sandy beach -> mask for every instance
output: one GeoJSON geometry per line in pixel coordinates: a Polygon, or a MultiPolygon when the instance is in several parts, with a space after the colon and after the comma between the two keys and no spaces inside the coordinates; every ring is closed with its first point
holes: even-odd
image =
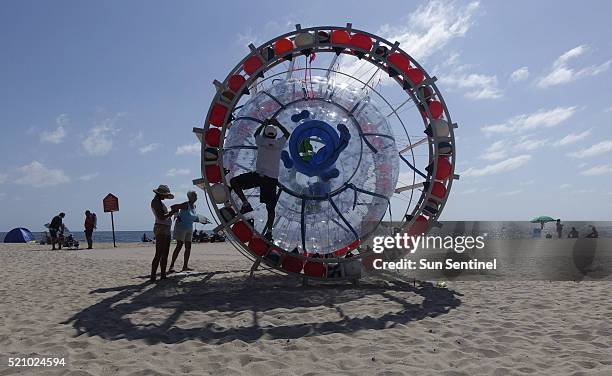
{"type": "Polygon", "coordinates": [[[153,246],[136,244],[86,251],[48,251],[48,247],[25,245],[1,245],[0,260],[6,274],[0,289],[3,298],[0,313],[4,323],[0,330],[0,375],[173,375],[177,374],[254,375],[478,375],[612,375],[612,305],[609,297],[612,281],[554,282],[451,282],[445,290],[426,282],[414,284],[398,280],[366,279],[358,288],[351,285],[302,287],[296,280],[261,271],[251,280],[247,279],[250,264],[227,243],[194,245],[191,266],[198,271],[190,275],[175,275],[164,283],[153,285],[146,283],[153,246]],[[66,366],[49,368],[8,368],[8,357],[44,357],[65,357],[66,366]]]}

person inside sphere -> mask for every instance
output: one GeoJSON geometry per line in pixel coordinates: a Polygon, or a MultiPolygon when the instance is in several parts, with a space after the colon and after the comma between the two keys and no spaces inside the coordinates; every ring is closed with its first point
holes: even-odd
{"type": "Polygon", "coordinates": [[[288,130],[274,118],[265,120],[255,131],[254,135],[257,147],[256,170],[233,177],[230,181],[230,185],[242,202],[241,214],[245,214],[253,210],[244,193],[243,190],[258,187],[260,188],[260,202],[266,204],[267,216],[267,220],[264,230],[266,239],[272,240],[272,228],[275,216],[275,209],[277,202],[277,190],[281,153],[288,139],[290,134],[288,130]],[[277,139],[277,128],[281,130],[282,136],[277,139]]]}

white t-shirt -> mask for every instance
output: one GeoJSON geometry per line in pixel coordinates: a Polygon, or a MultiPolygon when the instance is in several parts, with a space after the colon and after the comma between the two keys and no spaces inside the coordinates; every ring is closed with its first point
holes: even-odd
{"type": "Polygon", "coordinates": [[[288,139],[283,136],[273,139],[266,137],[260,134],[260,135],[255,136],[256,144],[258,148],[258,151],[256,163],[256,172],[271,178],[277,179],[279,174],[279,165],[281,157],[281,153],[288,139]]]}

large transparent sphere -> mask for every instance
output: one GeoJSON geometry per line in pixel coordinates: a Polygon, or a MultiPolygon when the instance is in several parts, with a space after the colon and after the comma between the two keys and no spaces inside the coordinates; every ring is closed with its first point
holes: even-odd
{"type": "MultiPolygon", "coordinates": [[[[385,214],[398,178],[398,151],[388,121],[363,90],[343,84],[336,84],[321,77],[313,77],[307,88],[298,80],[281,80],[264,91],[257,92],[238,112],[235,120],[226,132],[223,159],[224,167],[230,170],[227,178],[255,170],[257,152],[253,133],[261,123],[257,122],[273,116],[290,131],[291,135],[284,151],[286,161],[280,162],[279,181],[283,188],[278,200],[273,235],[275,243],[286,250],[307,248],[305,252],[327,254],[342,248],[372,232],[385,214]]],[[[247,191],[247,197],[255,209],[252,215],[257,230],[262,231],[267,217],[265,205],[259,203],[259,188],[247,191]]],[[[234,199],[239,205],[240,201],[235,195],[234,199]]]]}

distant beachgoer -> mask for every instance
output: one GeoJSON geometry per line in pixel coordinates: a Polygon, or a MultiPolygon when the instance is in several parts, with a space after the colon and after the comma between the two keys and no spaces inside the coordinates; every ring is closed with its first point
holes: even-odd
{"type": "Polygon", "coordinates": [[[174,265],[184,243],[185,246],[185,250],[183,267],[181,271],[191,271],[192,269],[188,267],[188,263],[193,239],[193,223],[199,221],[199,217],[195,211],[195,203],[197,200],[197,195],[195,191],[190,191],[187,193],[188,201],[177,205],[172,206],[173,210],[179,210],[174,229],[174,236],[177,243],[173,255],[168,273],[175,272],[174,265]]]}
{"type": "Polygon", "coordinates": [[[142,238],[142,242],[151,242],[151,239],[148,238],[146,234],[147,233],[143,233],[142,238]]]}
{"type": "Polygon", "coordinates": [[[578,232],[575,228],[576,227],[572,227],[572,229],[568,234],[568,238],[577,238],[579,237],[579,233],[578,232]]]}
{"type": "Polygon", "coordinates": [[[62,243],[60,239],[58,239],[58,234],[62,236],[64,229],[63,218],[65,218],[65,213],[60,213],[52,219],[49,225],[49,231],[51,238],[52,250],[56,250],[55,246],[56,242],[58,244],[58,248],[60,251],[62,247],[62,243]]]}
{"type": "Polygon", "coordinates": [[[595,226],[592,226],[592,230],[591,233],[587,234],[586,237],[587,238],[598,238],[598,233],[595,226]]]}
{"type": "Polygon", "coordinates": [[[166,205],[161,201],[167,199],[173,199],[174,197],[167,185],[160,185],[158,188],[153,190],[155,196],[151,202],[151,208],[155,218],[154,231],[156,242],[156,251],[152,262],[150,280],[155,283],[158,266],[160,267],[160,279],[166,279],[166,268],[171,239],[171,235],[172,215],[176,212],[168,211],[166,205]]]}
{"type": "Polygon", "coordinates": [[[563,226],[560,219],[557,219],[556,224],[556,229],[558,236],[559,239],[562,238],[562,232],[563,226]]]}
{"type": "Polygon", "coordinates": [[[86,240],[88,245],[87,249],[92,249],[93,243],[93,237],[92,239],[93,232],[95,228],[96,227],[94,214],[93,214],[88,210],[86,210],[85,215],[84,229],[86,240]]]}

